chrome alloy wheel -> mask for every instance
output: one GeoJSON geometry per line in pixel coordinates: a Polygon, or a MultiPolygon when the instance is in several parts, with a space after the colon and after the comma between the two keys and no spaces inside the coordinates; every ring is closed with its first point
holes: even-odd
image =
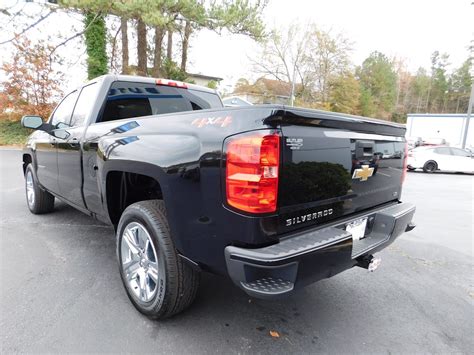
{"type": "Polygon", "coordinates": [[[35,201],[35,192],[33,179],[32,172],[29,170],[28,169],[26,176],[26,189],[27,199],[28,205],[32,208],[33,208],[35,201]]]}
{"type": "Polygon", "coordinates": [[[158,285],[158,261],[156,252],[150,236],[144,226],[137,222],[131,222],[124,228],[121,241],[121,265],[124,276],[130,289],[141,302],[148,302],[153,299],[157,291],[158,285]]]}

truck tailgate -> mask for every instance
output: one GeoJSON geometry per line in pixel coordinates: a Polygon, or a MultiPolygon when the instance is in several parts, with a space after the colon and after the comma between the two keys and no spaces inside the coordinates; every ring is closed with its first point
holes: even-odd
{"type": "Polygon", "coordinates": [[[356,212],[365,210],[400,198],[404,169],[405,150],[404,127],[398,125],[349,116],[338,117],[316,111],[294,109],[279,117],[279,123],[282,133],[282,164],[280,168],[278,201],[279,211],[279,231],[284,232],[329,221],[356,212]]]}

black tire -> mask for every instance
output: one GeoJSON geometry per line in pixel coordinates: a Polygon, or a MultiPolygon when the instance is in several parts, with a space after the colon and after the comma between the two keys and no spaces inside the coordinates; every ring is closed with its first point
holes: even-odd
{"type": "Polygon", "coordinates": [[[437,164],[437,163],[433,161],[429,161],[425,163],[423,167],[423,171],[426,173],[432,173],[436,171],[438,169],[437,164]]]}
{"type": "MultiPolygon", "coordinates": [[[[191,305],[195,298],[199,287],[200,273],[178,256],[170,232],[164,202],[160,200],[148,200],[135,203],[127,207],[121,216],[117,230],[117,255],[121,277],[128,296],[138,311],[153,319],[162,319],[170,317],[184,310],[191,305]],[[153,245],[153,251],[156,255],[157,273],[156,292],[147,302],[141,300],[132,287],[127,279],[123,265],[122,241],[124,237],[124,232],[126,227],[137,223],[144,227],[153,245]]],[[[142,250],[143,255],[147,252],[142,250]]]]}
{"type": "Polygon", "coordinates": [[[32,164],[28,164],[25,170],[25,188],[27,204],[30,211],[34,214],[44,214],[53,211],[54,207],[54,203],[55,197],[51,194],[40,187],[37,181],[36,176],[34,172],[32,164]],[[30,197],[32,192],[33,198],[30,197]]]}

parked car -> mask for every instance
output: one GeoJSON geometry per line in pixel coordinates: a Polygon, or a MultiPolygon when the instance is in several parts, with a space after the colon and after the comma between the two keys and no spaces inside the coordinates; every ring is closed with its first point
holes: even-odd
{"type": "Polygon", "coordinates": [[[446,171],[470,173],[474,173],[474,159],[471,152],[458,148],[443,146],[422,146],[409,151],[408,156],[408,170],[423,169],[424,172],[431,173],[437,171],[446,171]]]}
{"type": "Polygon", "coordinates": [[[408,144],[408,148],[411,149],[415,148],[422,145],[423,143],[423,141],[421,137],[407,137],[406,140],[408,144]]]}
{"type": "Polygon", "coordinates": [[[229,107],[250,106],[254,105],[253,104],[246,100],[240,97],[236,96],[231,96],[233,97],[228,97],[223,99],[222,101],[224,105],[224,106],[229,107]]]}
{"type": "Polygon", "coordinates": [[[225,108],[216,92],[207,88],[167,80],[128,76],[107,75],[95,79],[68,93],[56,108],[47,122],[36,116],[23,116],[22,125],[36,130],[28,139],[23,155],[23,167],[28,208],[35,214],[52,212],[56,197],[91,216],[115,227],[119,270],[128,297],[139,311],[153,318],[164,318],[180,312],[191,304],[196,295],[201,270],[226,275],[239,287],[251,296],[269,299],[285,295],[312,282],[330,277],[356,265],[374,271],[381,261],[372,255],[389,245],[404,232],[414,228],[412,221],[416,206],[400,201],[406,166],[405,128],[399,124],[336,113],[273,105],[225,108]],[[375,154],[382,151],[388,158],[375,154]]]}
{"type": "Polygon", "coordinates": [[[448,144],[445,138],[425,138],[420,145],[425,146],[431,146],[446,145],[448,144]]]}

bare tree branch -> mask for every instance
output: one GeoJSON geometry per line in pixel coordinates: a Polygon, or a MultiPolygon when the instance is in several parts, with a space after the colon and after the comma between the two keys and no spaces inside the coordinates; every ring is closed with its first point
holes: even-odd
{"type": "Polygon", "coordinates": [[[0,42],[0,45],[3,45],[9,43],[13,41],[17,38],[22,35],[26,32],[40,23],[48,17],[53,13],[54,13],[54,10],[50,10],[47,14],[41,17],[36,21],[28,26],[19,33],[10,39],[2,42],[0,42]]]}
{"type": "Polygon", "coordinates": [[[90,23],[81,31],[68,38],[54,47],[52,49],[49,55],[50,63],[52,59],[52,56],[57,49],[62,46],[63,46],[72,40],[80,36],[85,33],[88,29],[96,20],[101,14],[102,13],[98,12],[90,23]]]}

